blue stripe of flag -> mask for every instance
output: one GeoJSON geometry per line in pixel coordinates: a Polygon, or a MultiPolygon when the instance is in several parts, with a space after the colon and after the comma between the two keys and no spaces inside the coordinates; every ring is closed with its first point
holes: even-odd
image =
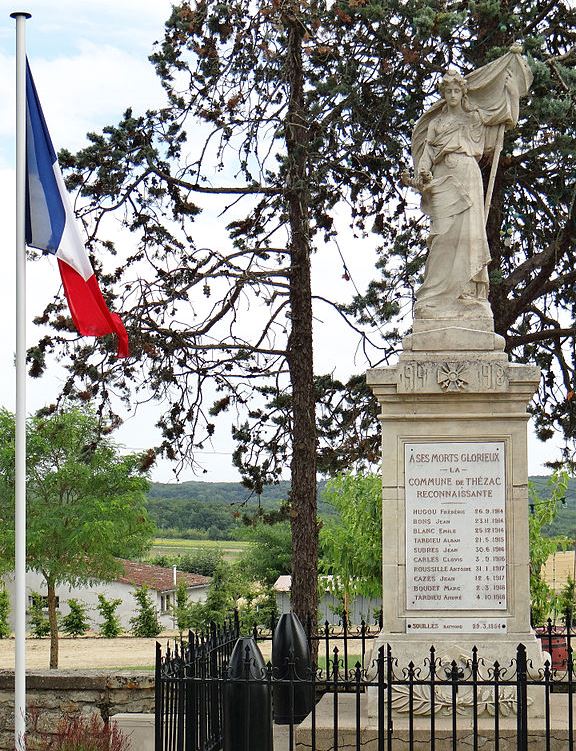
{"type": "Polygon", "coordinates": [[[58,161],[45,121],[28,62],[27,61],[26,79],[27,117],[26,140],[27,171],[26,188],[26,243],[30,246],[53,253],[57,252],[66,222],[66,214],[53,166],[58,161]]]}

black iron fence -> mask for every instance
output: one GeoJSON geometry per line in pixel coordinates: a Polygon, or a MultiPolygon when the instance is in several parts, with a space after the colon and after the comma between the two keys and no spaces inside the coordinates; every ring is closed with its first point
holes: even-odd
{"type": "MultiPolygon", "coordinates": [[[[565,658],[539,666],[528,661],[524,645],[518,645],[515,656],[505,663],[486,663],[474,648],[471,655],[449,660],[432,647],[422,664],[400,665],[388,645],[371,650],[380,625],[351,627],[344,621],[339,628],[326,625],[315,634],[308,628],[310,643],[317,642],[319,659],[313,666],[301,663],[291,653],[282,666],[258,661],[248,643],[240,663],[229,664],[242,627],[236,618],[221,628],[212,627],[208,634],[190,634],[187,641],[163,652],[158,644],[156,660],[156,751],[380,751],[425,751],[455,751],[465,746],[473,751],[488,750],[547,751],[574,750],[574,669],[570,620],[562,633],[551,623],[542,632],[543,648],[553,653],[554,640],[564,636],[565,658]],[[306,718],[299,716],[303,697],[313,697],[306,718]],[[272,720],[283,723],[272,730],[272,720]]],[[[262,643],[271,640],[271,629],[253,629],[253,639],[262,643]]]]}

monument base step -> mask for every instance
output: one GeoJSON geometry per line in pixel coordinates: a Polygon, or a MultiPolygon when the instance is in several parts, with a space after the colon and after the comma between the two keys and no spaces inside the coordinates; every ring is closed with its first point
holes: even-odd
{"type": "MultiPolygon", "coordinates": [[[[378,751],[378,723],[368,715],[366,696],[361,694],[359,725],[356,716],[356,696],[342,693],[338,698],[337,746],[334,739],[334,696],[325,695],[317,705],[315,721],[315,745],[312,741],[312,716],[308,716],[296,729],[296,749],[303,751],[314,748],[318,751],[333,751],[337,747],[339,751],[356,751],[358,729],[360,733],[360,746],[363,751],[378,751]]],[[[453,751],[452,717],[436,715],[434,735],[435,743],[431,744],[431,718],[415,715],[411,732],[408,717],[398,718],[394,717],[391,730],[392,750],[409,748],[409,740],[412,731],[413,744],[410,748],[414,751],[429,751],[432,747],[437,751],[453,751]]],[[[554,695],[550,704],[549,733],[550,751],[565,751],[569,738],[567,696],[554,695]]],[[[514,714],[507,717],[499,717],[498,739],[500,751],[517,751],[517,719],[514,714]]],[[[546,723],[544,718],[528,718],[528,744],[531,749],[546,749],[546,723]]],[[[473,748],[473,730],[472,717],[456,717],[456,748],[473,748]]],[[[478,748],[493,748],[496,734],[493,717],[478,717],[478,748]]],[[[386,736],[383,748],[388,748],[386,736]]]]}

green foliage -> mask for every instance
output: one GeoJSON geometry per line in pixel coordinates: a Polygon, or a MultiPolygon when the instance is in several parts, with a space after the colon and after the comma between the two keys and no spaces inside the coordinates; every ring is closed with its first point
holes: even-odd
{"type": "MultiPolygon", "coordinates": [[[[254,513],[250,492],[240,483],[228,483],[187,481],[182,483],[151,483],[147,503],[148,513],[160,530],[163,537],[195,539],[239,539],[242,526],[254,524],[254,513]],[[246,509],[241,515],[237,509],[246,509]]],[[[281,515],[291,491],[289,482],[283,481],[275,485],[266,486],[258,499],[257,518],[270,519],[281,515]]],[[[318,514],[323,517],[333,514],[333,508],[321,500],[325,481],[318,481],[318,514]]],[[[329,461],[328,454],[324,454],[325,462],[329,461]]]]}
{"type": "Polygon", "coordinates": [[[135,615],[130,619],[132,634],[137,637],[148,638],[156,637],[163,630],[158,618],[157,610],[154,605],[146,585],[143,585],[135,590],[134,597],[137,602],[137,607],[135,615]]]}
{"type": "Polygon", "coordinates": [[[565,617],[573,623],[574,619],[574,609],[576,605],[576,581],[570,576],[568,576],[566,583],[558,595],[556,605],[557,613],[563,617],[565,617]]]}
{"type": "MultiPolygon", "coordinates": [[[[565,499],[561,501],[557,508],[557,514],[550,524],[543,527],[542,532],[545,536],[551,537],[555,537],[559,535],[564,535],[572,540],[576,540],[576,478],[570,477],[566,488],[565,499]]],[[[539,497],[545,499],[549,498],[551,493],[550,476],[535,476],[529,478],[539,497]]]]}
{"type": "MultiPolygon", "coordinates": [[[[27,528],[27,557],[29,567],[42,572],[56,583],[85,584],[99,578],[108,579],[120,572],[116,556],[129,558],[143,553],[152,542],[154,527],[148,519],[144,504],[148,481],[140,472],[140,455],[122,455],[108,436],[102,434],[102,426],[98,418],[88,410],[72,409],[47,415],[39,414],[29,419],[27,429],[28,487],[27,528]]],[[[2,558],[12,559],[14,547],[13,504],[14,470],[14,416],[6,410],[0,410],[0,513],[5,522],[0,531],[0,553],[2,558]]]]}
{"type": "Polygon", "coordinates": [[[220,548],[212,547],[207,547],[188,554],[176,555],[159,555],[153,556],[147,559],[149,563],[169,568],[176,566],[178,570],[191,573],[196,573],[205,576],[212,576],[223,557],[223,553],[220,548]]]}
{"type": "Polygon", "coordinates": [[[9,618],[10,608],[10,600],[8,592],[4,586],[0,584],[0,638],[10,637],[11,631],[8,618],[9,618]]]}
{"type": "Polygon", "coordinates": [[[238,610],[243,626],[246,632],[255,625],[268,625],[273,617],[277,615],[276,603],[274,593],[270,587],[249,579],[240,563],[229,564],[223,561],[215,570],[213,579],[209,587],[206,602],[193,602],[190,606],[190,622],[193,629],[208,629],[211,623],[221,624],[230,619],[234,610],[238,610]]]}
{"type": "Polygon", "coordinates": [[[321,530],[321,568],[324,573],[332,575],[330,586],[333,592],[342,599],[346,606],[352,596],[359,595],[378,598],[381,594],[382,537],[382,504],[381,480],[378,475],[346,474],[335,477],[327,483],[325,499],[337,509],[339,516],[337,520],[326,523],[321,530]]]}
{"type": "Polygon", "coordinates": [[[31,633],[37,638],[41,638],[47,636],[50,632],[50,625],[47,617],[45,613],[45,599],[39,592],[31,592],[30,597],[31,601],[28,610],[28,623],[31,633]]]}
{"type": "Polygon", "coordinates": [[[252,544],[249,551],[242,558],[240,564],[246,576],[250,579],[271,586],[277,579],[279,575],[291,573],[292,565],[291,529],[289,522],[279,522],[271,525],[259,523],[252,527],[247,527],[242,534],[243,539],[249,540],[252,544]]]}
{"type": "Polygon", "coordinates": [[[99,593],[97,609],[102,619],[99,631],[102,637],[107,638],[114,638],[118,636],[122,633],[122,626],[115,612],[122,600],[118,598],[108,600],[103,594],[99,593]]]}
{"type": "MultiPolygon", "coordinates": [[[[161,483],[151,482],[148,494],[149,500],[193,502],[202,505],[212,505],[218,507],[229,507],[233,504],[243,504],[250,498],[251,494],[249,490],[239,482],[216,482],[186,481],[177,483],[161,483]]],[[[273,507],[288,497],[290,490],[290,482],[284,481],[265,487],[259,499],[260,503],[264,508],[273,507]]]]}
{"type": "Polygon", "coordinates": [[[61,626],[64,633],[75,638],[84,634],[88,631],[90,626],[87,615],[87,608],[85,604],[71,597],[67,602],[70,612],[61,618],[61,626]]]}
{"type": "Polygon", "coordinates": [[[184,580],[178,581],[175,596],[176,600],[175,604],[172,608],[172,614],[174,618],[181,637],[184,631],[187,631],[193,627],[194,623],[194,617],[192,605],[188,595],[187,586],[184,580]]]}
{"type": "Polygon", "coordinates": [[[244,632],[247,633],[255,626],[262,625],[268,626],[272,621],[278,617],[278,612],[274,590],[269,586],[262,585],[258,582],[246,582],[242,589],[242,593],[237,599],[235,604],[244,632]]]}
{"type": "MultiPolygon", "coordinates": [[[[121,570],[116,558],[139,556],[149,547],[155,530],[147,515],[145,501],[148,482],[141,468],[142,456],[122,453],[108,435],[110,431],[96,414],[85,407],[52,412],[44,409],[27,421],[27,566],[43,574],[50,594],[61,583],[75,585],[113,578],[121,570]]],[[[14,416],[3,408],[0,412],[0,519],[0,560],[11,561],[14,557],[14,416]]],[[[51,666],[57,667],[57,654],[51,653],[51,666]]],[[[51,621],[56,632],[56,613],[51,613],[51,621]]]]}
{"type": "Polygon", "coordinates": [[[191,604],[191,617],[192,627],[196,629],[206,629],[212,621],[220,626],[231,616],[242,588],[242,578],[237,566],[222,561],[214,571],[213,578],[208,590],[206,601],[191,604]]]}
{"type": "Polygon", "coordinates": [[[200,502],[194,499],[174,498],[149,498],[147,502],[147,508],[150,515],[160,529],[196,529],[207,539],[230,539],[238,525],[233,516],[231,507],[225,503],[200,502]]]}
{"type": "Polygon", "coordinates": [[[559,506],[564,498],[568,484],[568,475],[564,472],[557,472],[549,479],[549,496],[545,498],[540,496],[533,484],[529,483],[530,514],[529,519],[530,584],[531,608],[532,621],[534,625],[543,625],[553,608],[555,598],[552,590],[543,578],[542,569],[549,557],[561,546],[566,546],[569,541],[567,537],[546,537],[542,534],[542,530],[551,524],[557,515],[559,506]]]}

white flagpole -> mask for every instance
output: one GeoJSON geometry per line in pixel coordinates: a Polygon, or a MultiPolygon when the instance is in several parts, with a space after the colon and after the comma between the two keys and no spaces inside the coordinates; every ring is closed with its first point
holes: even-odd
{"type": "Polygon", "coordinates": [[[24,11],[10,14],[16,21],[16,350],[15,485],[15,692],[14,696],[15,742],[15,751],[25,751],[26,711],[26,553],[26,269],[25,224],[26,138],[26,73],[25,22],[32,15],[24,11]]]}

